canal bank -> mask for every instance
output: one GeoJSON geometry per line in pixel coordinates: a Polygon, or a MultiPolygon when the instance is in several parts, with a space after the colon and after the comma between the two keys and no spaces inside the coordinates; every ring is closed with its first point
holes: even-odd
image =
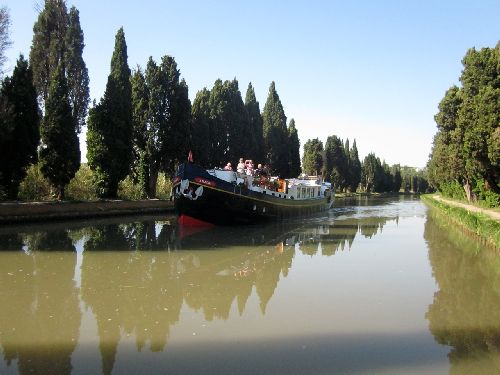
{"type": "Polygon", "coordinates": [[[14,202],[0,203],[0,224],[32,222],[37,222],[51,220],[66,220],[94,218],[129,215],[139,215],[169,213],[173,213],[173,202],[164,200],[146,200],[134,201],[112,200],[107,200],[103,201],[83,202],[73,202],[69,201],[59,202],[14,202]]]}
{"type": "Polygon", "coordinates": [[[438,195],[422,195],[420,199],[430,206],[436,208],[444,214],[448,216],[450,220],[459,225],[471,233],[477,236],[482,241],[500,251],[500,213],[494,210],[478,207],[468,204],[444,198],[438,195]]]}

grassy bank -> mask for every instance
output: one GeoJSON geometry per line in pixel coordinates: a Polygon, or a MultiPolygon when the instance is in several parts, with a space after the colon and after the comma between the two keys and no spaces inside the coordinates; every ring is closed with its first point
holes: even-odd
{"type": "Polygon", "coordinates": [[[461,207],[456,207],[446,203],[438,201],[431,196],[433,195],[422,195],[421,198],[425,203],[432,207],[435,207],[448,217],[452,221],[479,237],[484,242],[500,250],[500,222],[480,213],[476,213],[461,207]]]}

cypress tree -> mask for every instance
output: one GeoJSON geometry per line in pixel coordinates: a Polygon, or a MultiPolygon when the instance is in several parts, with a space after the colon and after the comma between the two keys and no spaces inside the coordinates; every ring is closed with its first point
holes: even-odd
{"type": "Polygon", "coordinates": [[[211,165],[210,154],[210,146],[211,142],[210,137],[210,108],[209,104],[210,96],[210,91],[205,88],[200,91],[198,91],[193,102],[192,111],[192,150],[194,157],[194,161],[201,166],[209,167],[211,165]]]}
{"type": "Polygon", "coordinates": [[[288,177],[295,177],[299,176],[301,172],[300,155],[300,142],[295,124],[295,120],[292,118],[289,123],[288,130],[289,139],[288,142],[290,148],[289,175],[288,177]]]}
{"type": "Polygon", "coordinates": [[[68,26],[65,38],[65,50],[64,61],[66,69],[66,74],[69,90],[69,98],[72,109],[73,117],[77,120],[78,133],[85,124],[89,102],[89,80],[87,68],[83,59],[84,37],[80,24],[79,17],[79,12],[75,7],[71,7],[68,17],[68,26]]]}
{"type": "Polygon", "coordinates": [[[16,199],[19,185],[26,174],[26,168],[31,164],[35,163],[37,158],[37,149],[40,138],[40,118],[36,92],[32,80],[32,72],[22,54],[18,60],[12,75],[3,81],[0,96],[0,129],[0,161],[0,184],[5,190],[8,199],[16,199]]]}
{"type": "Polygon", "coordinates": [[[243,157],[247,159],[252,159],[255,151],[255,140],[253,132],[250,128],[250,125],[247,111],[243,101],[237,80],[233,79],[224,83],[225,94],[227,99],[227,109],[225,113],[227,127],[228,141],[228,145],[227,160],[233,162],[235,166],[239,158],[243,157]]]}
{"type": "Polygon", "coordinates": [[[254,146],[255,148],[250,154],[252,158],[257,161],[264,161],[265,155],[264,148],[263,127],[263,123],[262,116],[260,112],[259,103],[256,98],[254,89],[250,81],[247,89],[245,99],[245,106],[248,114],[249,124],[250,129],[253,134],[253,138],[255,143],[254,146]]]}
{"type": "Polygon", "coordinates": [[[227,163],[227,154],[228,146],[226,116],[226,104],[223,82],[219,79],[215,81],[215,82],[210,94],[209,104],[210,110],[210,139],[211,143],[210,148],[210,160],[213,166],[221,166],[227,163]]]}
{"type": "Polygon", "coordinates": [[[140,67],[137,67],[131,78],[132,100],[132,113],[133,139],[132,143],[133,155],[133,172],[134,180],[139,183],[141,198],[146,198],[148,194],[149,182],[149,167],[148,163],[149,157],[147,146],[149,127],[149,96],[144,75],[140,67]]]}
{"type": "Polygon", "coordinates": [[[304,151],[302,163],[302,169],[305,174],[312,175],[318,175],[323,167],[324,161],[323,155],[324,153],[323,144],[318,138],[307,140],[307,142],[304,145],[304,151]]]}
{"type": "Polygon", "coordinates": [[[349,179],[350,187],[349,187],[352,192],[355,192],[361,180],[361,164],[358,153],[356,142],[356,140],[354,139],[352,147],[349,151],[349,163],[350,167],[349,170],[349,174],[350,178],[349,179]]]}
{"type": "Polygon", "coordinates": [[[288,134],[286,124],[286,117],[280,100],[275,88],[275,84],[273,81],[270,86],[267,100],[263,112],[263,130],[267,162],[270,164],[272,169],[279,175],[283,176],[288,175],[289,149],[288,140],[288,134]]]}
{"type": "Polygon", "coordinates": [[[347,158],[345,154],[344,146],[341,139],[334,135],[328,137],[325,146],[325,170],[326,174],[325,179],[332,182],[336,188],[340,191],[344,190],[347,185],[347,176],[348,172],[347,165],[347,158]]]}
{"type": "Polygon", "coordinates": [[[118,183],[129,174],[132,155],[132,115],[130,71],[127,60],[127,48],[123,28],[120,28],[116,34],[114,51],[111,61],[111,71],[107,83],[105,93],[99,104],[95,105],[89,112],[87,139],[87,145],[89,165],[94,172],[98,194],[105,198],[112,198],[117,197],[118,183]]]}
{"type": "Polygon", "coordinates": [[[72,114],[72,111],[69,100],[68,89],[63,66],[59,65],[55,71],[50,84],[47,97],[45,104],[45,114],[41,128],[41,148],[40,153],[41,171],[57,191],[58,199],[64,199],[65,187],[74,176],[80,166],[80,152],[76,121],[72,114]]]}
{"type": "Polygon", "coordinates": [[[46,0],[44,8],[40,13],[33,29],[34,33],[30,53],[30,61],[33,71],[33,81],[37,90],[39,100],[44,108],[47,97],[50,81],[56,69],[61,63],[64,67],[68,87],[69,99],[73,115],[77,122],[77,131],[80,131],[85,122],[89,100],[89,83],[88,72],[83,58],[84,38],[80,23],[78,10],[73,6],[68,13],[65,0],[46,0]]]}

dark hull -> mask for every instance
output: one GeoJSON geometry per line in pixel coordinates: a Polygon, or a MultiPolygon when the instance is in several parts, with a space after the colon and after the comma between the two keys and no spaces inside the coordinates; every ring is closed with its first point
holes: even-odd
{"type": "Polygon", "coordinates": [[[204,169],[193,164],[186,163],[180,166],[174,180],[173,188],[175,208],[179,215],[186,215],[204,221],[216,224],[224,224],[253,223],[272,220],[281,220],[294,217],[307,215],[329,209],[329,203],[326,197],[307,200],[300,200],[286,199],[279,197],[277,192],[272,195],[252,191],[243,186],[238,186],[234,183],[227,182],[211,175],[204,169]],[[189,181],[189,188],[181,192],[181,181],[189,181]],[[202,185],[202,193],[198,196],[189,192],[193,193],[202,185]]]}

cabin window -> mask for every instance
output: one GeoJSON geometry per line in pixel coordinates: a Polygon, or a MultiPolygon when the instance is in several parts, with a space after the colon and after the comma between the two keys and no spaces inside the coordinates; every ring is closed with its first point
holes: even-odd
{"type": "Polygon", "coordinates": [[[317,195],[319,198],[320,194],[320,190],[318,189],[317,195]]]}

